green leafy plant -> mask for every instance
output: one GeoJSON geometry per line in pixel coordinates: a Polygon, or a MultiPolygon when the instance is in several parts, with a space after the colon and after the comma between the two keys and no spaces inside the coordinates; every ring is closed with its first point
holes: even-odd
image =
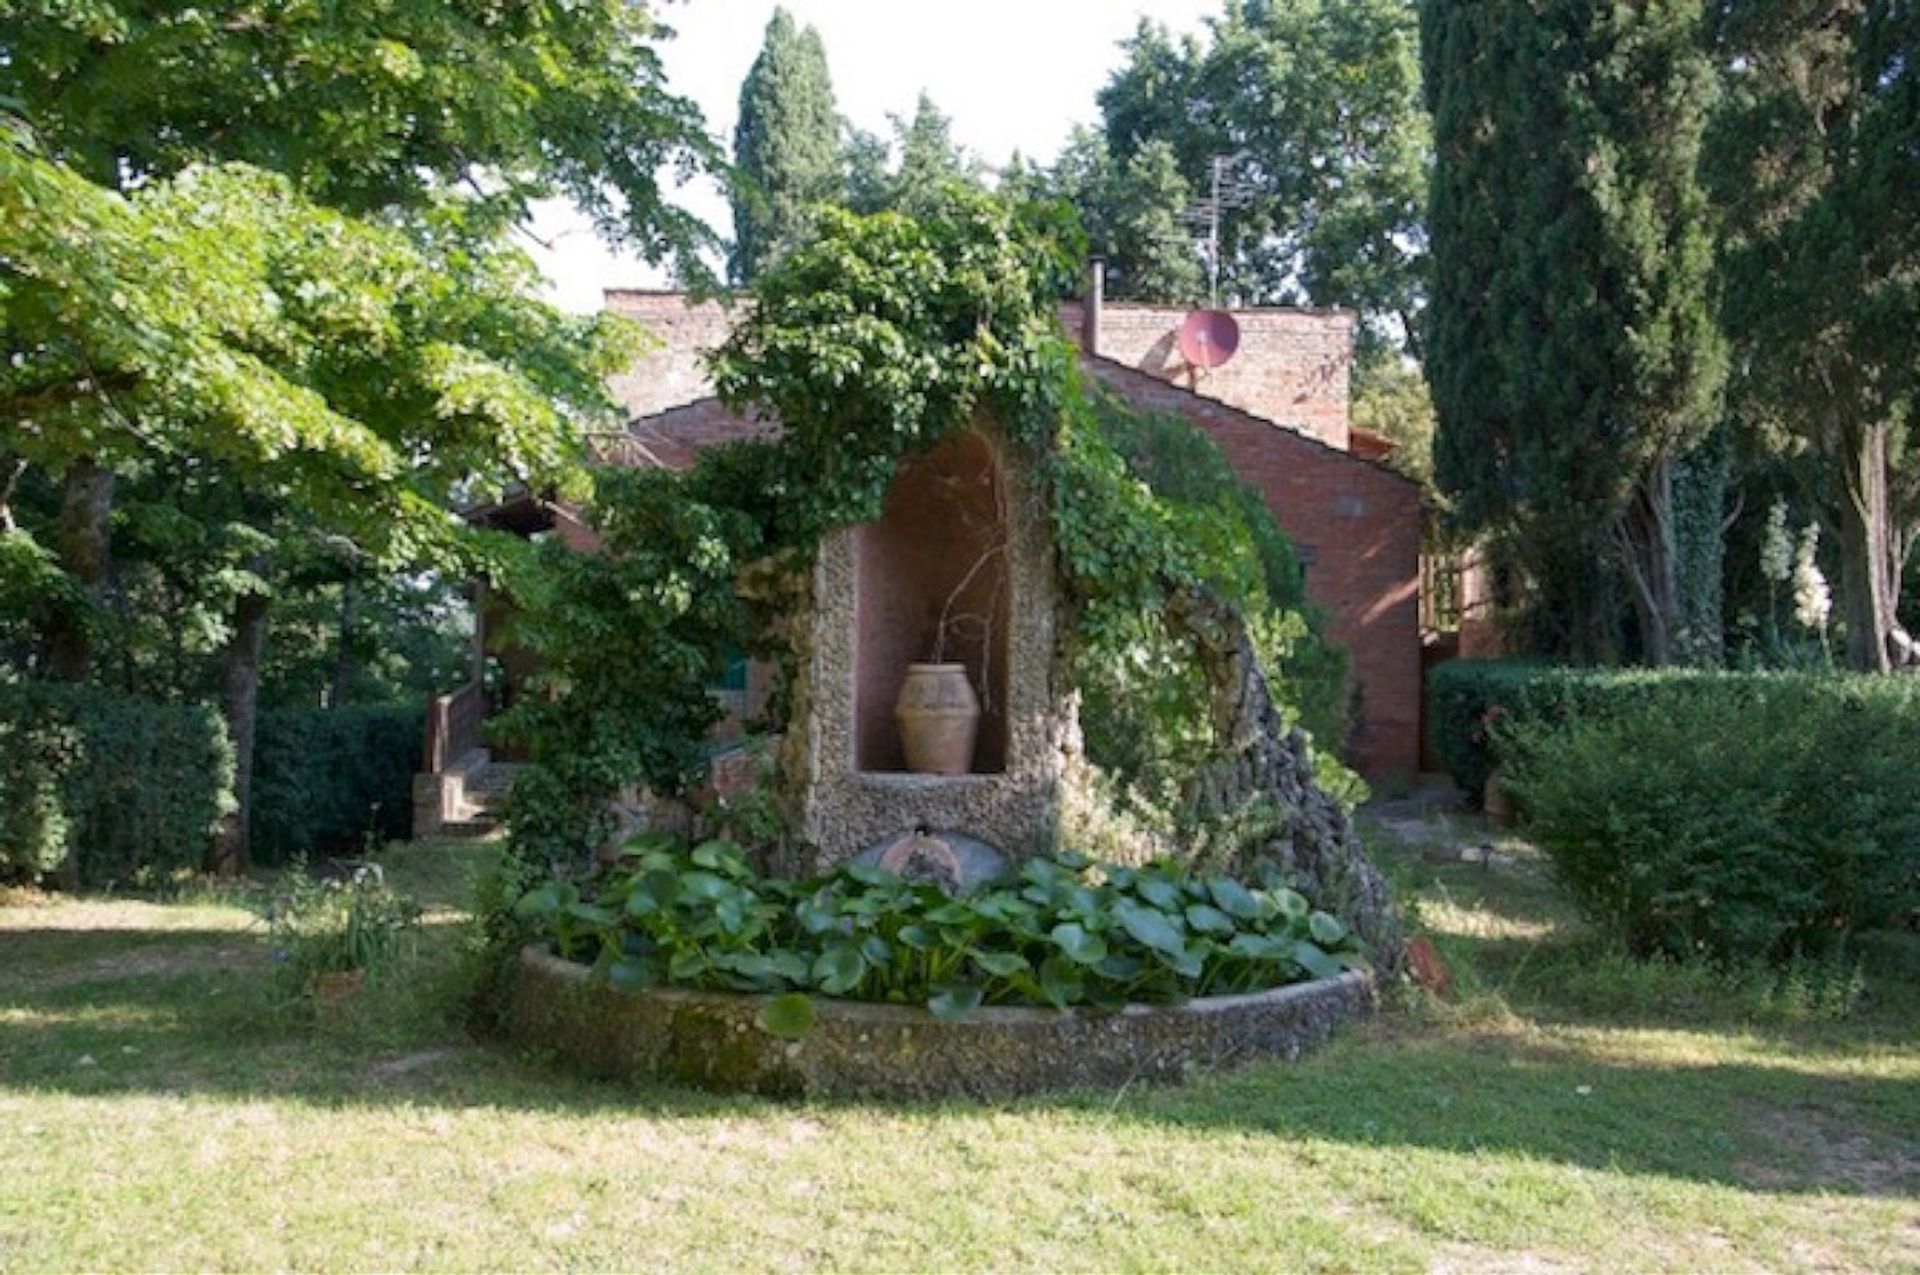
{"type": "Polygon", "coordinates": [[[91,888],[113,884],[157,884],[171,876],[203,867],[218,820],[232,808],[233,753],[216,711],[203,706],[164,704],[87,687],[26,682],[0,684],[0,879],[54,876],[91,888]]]}
{"type": "Polygon", "coordinates": [[[804,1034],[812,1019],[799,994],[924,1006],[942,1017],[960,1016],[984,1004],[1118,1009],[1126,1004],[1245,992],[1339,973],[1364,966],[1357,944],[1341,922],[1274,880],[1254,887],[1226,876],[1202,877],[1165,862],[1134,869],[1105,866],[1075,855],[1028,860],[1013,876],[957,897],[870,866],[848,865],[808,881],[756,876],[738,846],[714,839],[685,850],[663,835],[632,842],[615,869],[585,886],[552,880],[523,895],[514,910],[568,957],[592,965],[617,988],[669,985],[772,995],[762,1023],[773,1034],[804,1034]]]}
{"type": "Polygon", "coordinates": [[[1603,934],[1637,955],[1780,961],[1831,954],[1864,930],[1906,923],[1920,904],[1920,693],[1869,678],[1727,677],[1700,680],[1683,695],[1638,695],[1599,713],[1502,729],[1508,788],[1518,797],[1530,837],[1546,851],[1583,910],[1603,934]]]}
{"type": "Polygon", "coordinates": [[[411,778],[421,747],[423,709],[418,704],[392,705],[381,704],[267,712],[260,714],[255,748],[251,812],[251,849],[256,862],[279,863],[298,855],[358,847],[366,837],[403,838],[408,834],[411,814],[411,778]]]}
{"type": "MultiPolygon", "coordinates": [[[[1065,643],[1092,654],[1149,651],[1145,676],[1194,667],[1220,636],[1211,615],[1249,626],[1263,659],[1280,656],[1285,684],[1339,685],[1341,664],[1292,610],[1300,590],[1299,566],[1269,517],[1253,518],[1257,499],[1234,482],[1210,498],[1162,499],[1110,437],[1059,322],[1057,300],[1073,284],[1083,243],[1069,213],[1057,206],[1015,203],[957,184],[932,191],[916,216],[821,211],[813,236],[756,276],[754,302],[709,361],[718,397],[742,416],[781,422],[776,438],[709,450],[686,472],[602,473],[589,515],[603,552],[583,556],[556,545],[500,545],[492,576],[519,603],[515,637],[540,663],[537,685],[498,724],[532,755],[510,798],[511,857],[532,878],[576,876],[613,832],[608,799],[637,784],[664,798],[686,797],[699,783],[716,706],[706,689],[721,673],[723,651],[744,651],[790,665],[801,654],[790,640],[815,551],[828,532],[877,518],[899,463],[972,426],[989,421],[1039,477],[1056,552],[1057,582],[1074,621],[1065,643]]],[[[1205,710],[1207,687],[1190,678],[1149,705],[1162,745],[1142,755],[1163,806],[1201,804],[1179,789],[1236,743],[1205,710]]],[[[1142,431],[1137,454],[1171,492],[1183,457],[1203,453],[1227,483],[1225,463],[1183,426],[1142,431]]],[[[1149,702],[1122,689],[1106,702],[1149,702]]],[[[1091,732],[1122,739],[1127,726],[1091,732]]]]}
{"type": "Polygon", "coordinates": [[[289,1003],[311,995],[318,980],[324,975],[360,972],[372,983],[388,978],[405,951],[421,912],[417,904],[390,887],[378,865],[362,865],[344,879],[317,879],[310,875],[303,860],[297,859],[289,866],[265,911],[274,964],[272,983],[277,999],[289,1003]]]}

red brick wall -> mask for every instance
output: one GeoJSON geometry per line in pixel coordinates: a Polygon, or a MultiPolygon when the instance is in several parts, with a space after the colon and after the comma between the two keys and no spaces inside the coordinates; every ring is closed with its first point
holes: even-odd
{"type": "Polygon", "coordinates": [[[608,383],[631,417],[640,417],[691,403],[712,394],[713,388],[701,361],[702,354],[722,343],[732,328],[733,316],[717,301],[689,304],[683,293],[609,289],[605,293],[605,309],[636,320],[662,344],[640,357],[627,372],[611,377],[608,383]]]}
{"type": "MultiPolygon", "coordinates": [[[[1263,492],[1278,521],[1308,559],[1307,590],[1334,618],[1330,636],[1348,650],[1362,702],[1348,756],[1362,773],[1377,778],[1418,769],[1421,692],[1418,595],[1421,512],[1418,488],[1388,469],[1346,453],[1353,316],[1342,312],[1291,310],[1237,311],[1241,342],[1231,362],[1196,379],[1183,370],[1173,337],[1186,310],[1110,303],[1102,310],[1096,375],[1141,405],[1184,415],[1211,434],[1240,475],[1263,492]]],[[[611,383],[635,417],[650,417],[631,431],[652,462],[682,468],[706,445],[772,428],[739,420],[714,401],[699,355],[724,340],[733,319],[718,302],[689,306],[681,294],[609,290],[607,308],[636,318],[666,343],[611,383]]],[[[1061,319],[1076,342],[1082,338],[1083,309],[1074,304],[1062,307],[1061,319]]]]}
{"type": "Polygon", "coordinates": [[[1221,403],[1214,402],[1107,360],[1090,360],[1093,375],[1144,408],[1183,415],[1213,438],[1240,476],[1263,493],[1274,516],[1307,561],[1307,594],[1331,613],[1331,638],[1348,650],[1361,700],[1348,753],[1355,767],[1370,778],[1412,774],[1418,769],[1421,689],[1418,601],[1421,509],[1419,488],[1401,475],[1221,403]]]}
{"type": "MultiPolygon", "coordinates": [[[[1226,364],[1206,372],[1188,368],[1177,347],[1177,331],[1190,309],[1107,302],[1100,311],[1098,355],[1317,438],[1343,451],[1349,447],[1349,385],[1354,317],[1347,312],[1293,309],[1233,310],[1240,344],[1226,364]]],[[[1083,342],[1085,310],[1077,303],[1061,307],[1061,319],[1076,342],[1083,342]]]]}

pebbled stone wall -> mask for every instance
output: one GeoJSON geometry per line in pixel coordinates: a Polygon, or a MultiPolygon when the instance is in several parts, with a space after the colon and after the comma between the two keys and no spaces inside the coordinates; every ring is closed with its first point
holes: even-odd
{"type": "Polygon", "coordinates": [[[594,978],[589,969],[532,946],[523,951],[508,1007],[508,1032],[516,1041],[552,1052],[590,1075],[623,1080],[672,1082],[788,1098],[851,1097],[926,1100],[957,1096],[988,1100],[1066,1088],[1180,1082],[1198,1073],[1254,1061],[1296,1058],[1375,1006],[1374,985],[1361,973],[1244,995],[1201,999],[1177,1006],[1133,1006],[1114,1014],[991,1006],[950,1022],[922,1008],[817,999],[818,1022],[797,1042],[771,1037],[758,1022],[768,997],[660,988],[621,992],[594,978]]]}

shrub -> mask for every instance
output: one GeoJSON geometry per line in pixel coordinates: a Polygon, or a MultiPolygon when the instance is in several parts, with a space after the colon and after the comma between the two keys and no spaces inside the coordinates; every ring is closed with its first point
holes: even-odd
{"type": "Polygon", "coordinates": [[[1496,732],[1529,833],[1550,856],[1588,917],[1636,954],[1708,955],[1722,961],[1828,953],[1858,930],[1899,922],[1920,906],[1920,689],[1892,679],[1705,674],[1634,682],[1619,700],[1572,717],[1523,719],[1496,732]]]}
{"type": "Polygon", "coordinates": [[[232,809],[232,752],[218,713],[205,706],[157,703],[88,687],[30,682],[0,685],[0,875],[29,878],[56,875],[85,887],[149,882],[202,866],[220,819],[232,809]]]}
{"type": "Polygon", "coordinates": [[[1101,1007],[1245,991],[1333,975],[1362,964],[1353,940],[1341,923],[1281,884],[1252,889],[1229,877],[1202,878],[1165,863],[1135,869],[1101,866],[1078,856],[1029,860],[1015,877],[956,898],[873,867],[850,865],[806,882],[755,876],[737,847],[712,840],[683,853],[661,836],[636,841],[622,866],[589,890],[553,881],[524,896],[515,913],[544,927],[564,955],[594,963],[615,986],[676,985],[758,993],[806,993],[858,1000],[924,1004],[941,1016],[961,1015],[984,1003],[1101,1007]]]}
{"type": "Polygon", "coordinates": [[[378,865],[361,866],[347,879],[317,880],[308,874],[304,860],[294,860],[267,908],[268,938],[274,961],[273,981],[276,998],[286,1003],[309,996],[322,975],[361,972],[374,983],[389,974],[421,912],[416,904],[390,887],[378,865]]]}
{"type": "Polygon", "coordinates": [[[336,709],[272,711],[260,714],[255,750],[251,821],[252,855],[258,862],[273,863],[363,844],[369,836],[400,839],[408,835],[411,812],[411,780],[420,760],[424,709],[415,705],[348,705],[336,709]]]}
{"type": "Polygon", "coordinates": [[[1788,694],[1806,699],[1835,697],[1875,704],[1910,723],[1920,711],[1920,679],[1868,678],[1810,672],[1726,672],[1685,669],[1568,668],[1517,661],[1451,661],[1436,668],[1428,677],[1428,728],[1435,749],[1448,772],[1467,791],[1478,793],[1501,756],[1500,739],[1504,731],[1536,724],[1590,719],[1638,708],[1684,714],[1689,706],[1707,700],[1744,702],[1759,695],[1788,694]]]}

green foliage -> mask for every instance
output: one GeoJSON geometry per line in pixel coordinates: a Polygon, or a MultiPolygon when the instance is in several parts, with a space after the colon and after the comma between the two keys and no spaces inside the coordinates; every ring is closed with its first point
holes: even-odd
{"type": "Polygon", "coordinates": [[[1422,7],[1425,85],[1437,139],[1431,212],[1433,298],[1427,317],[1426,366],[1438,415],[1436,474],[1463,529],[1505,535],[1525,561],[1541,611],[1555,624],[1546,653],[1592,660],[1605,654],[1612,594],[1589,586],[1594,568],[1631,575],[1646,659],[1667,663],[1679,627],[1670,468],[1717,424],[1726,359],[1712,308],[1712,226],[1697,169],[1716,83],[1704,43],[1702,0],[1668,0],[1646,6],[1494,4],[1459,5],[1433,0],[1422,7]]]}
{"type": "MultiPolygon", "coordinates": [[[[1276,702],[1285,705],[1320,746],[1324,767],[1338,768],[1333,758],[1347,736],[1350,696],[1345,653],[1325,640],[1323,614],[1305,598],[1303,572],[1296,555],[1259,493],[1240,480],[1212,440],[1178,416],[1138,412],[1105,395],[1095,402],[1100,435],[1165,512],[1195,574],[1238,603],[1255,636],[1276,702]]],[[[1083,693],[1082,718],[1090,758],[1163,811],[1177,811],[1188,780],[1213,751],[1208,687],[1188,648],[1166,630],[1160,613],[1149,606],[1110,628],[1094,628],[1075,655],[1074,676],[1083,693]]]]}
{"type": "Polygon", "coordinates": [[[798,28],[785,8],[775,8],[759,54],[741,86],[738,123],[734,135],[734,165],[729,175],[735,240],[729,258],[729,274],[734,284],[750,284],[767,259],[808,236],[814,207],[837,201],[842,191],[840,131],[823,43],[814,27],[798,28]]]}
{"type": "Polygon", "coordinates": [[[777,995],[768,1008],[769,1028],[800,1035],[807,1023],[793,992],[857,1000],[926,1005],[941,1017],[958,1017],[985,1003],[1118,1008],[1126,1004],[1248,991],[1337,974],[1362,964],[1354,940],[1341,923],[1277,882],[1253,889],[1229,877],[1200,878],[1163,863],[1136,869],[1105,867],[1075,856],[1028,860],[1015,877],[959,897],[858,864],[806,881],[756,877],[732,844],[710,840],[685,851],[659,836],[629,846],[618,868],[585,890],[558,881],[539,887],[516,904],[516,913],[551,936],[562,954],[594,965],[616,988],[663,984],[777,995]]]}
{"type": "MultiPolygon", "coordinates": [[[[1244,195],[1222,218],[1221,295],[1248,304],[1340,305],[1360,313],[1362,348],[1403,347],[1417,354],[1425,280],[1425,209],[1430,146],[1427,119],[1421,108],[1415,10],[1402,0],[1230,0],[1203,38],[1174,39],[1163,27],[1146,20],[1123,46],[1126,61],[1099,94],[1105,139],[1115,165],[1131,173],[1133,162],[1156,144],[1170,148],[1184,183],[1197,199],[1211,194],[1213,157],[1235,157],[1225,184],[1244,195]]],[[[1122,212],[1117,204],[1088,219],[1093,223],[1122,212]]]]}
{"type": "Polygon", "coordinates": [[[696,107],[666,91],[656,44],[667,33],[648,6],[627,0],[538,0],[504,7],[486,0],[380,6],[275,4],[230,0],[187,6],[120,0],[7,0],[0,4],[0,98],[11,99],[43,129],[53,152],[94,183],[110,187],[168,177],[196,164],[232,161],[283,173],[320,202],[357,213],[423,205],[477,172],[486,174],[494,216],[519,220],[533,199],[564,194],[607,232],[654,262],[670,255],[694,271],[693,250],[711,239],[695,218],[660,198],[658,173],[712,161],[696,107]]]}
{"type": "Polygon", "coordinates": [[[405,839],[411,824],[411,777],[419,765],[423,734],[423,711],[419,705],[355,705],[342,708],[270,711],[259,714],[255,747],[251,811],[251,851],[257,862],[274,863],[362,846],[370,839],[405,839]]]}
{"type": "Polygon", "coordinates": [[[1718,54],[1733,69],[1707,154],[1707,168],[1722,214],[1723,319],[1738,355],[1732,395],[1755,452],[1786,463],[1801,499],[1811,501],[1842,551],[1839,590],[1851,664],[1862,670],[1885,670],[1891,661],[1900,580],[1920,531],[1920,286],[1920,218],[1911,192],[1920,186],[1920,19],[1909,4],[1818,5],[1802,0],[1757,0],[1716,6],[1718,54]]]}
{"type": "Polygon", "coordinates": [[[202,867],[219,820],[232,808],[232,753],[218,715],[205,707],[156,703],[88,688],[40,683],[0,683],[0,875],[30,879],[54,876],[89,887],[155,882],[202,867]]]}
{"type": "Polygon", "coordinates": [[[1160,139],[1149,140],[1123,161],[1115,159],[1104,136],[1078,125],[1052,168],[1034,168],[1017,162],[1002,178],[1001,190],[1017,191],[1032,197],[1062,199],[1074,207],[1087,233],[1089,250],[1106,262],[1105,290],[1109,296],[1165,304],[1198,304],[1207,298],[1206,266],[1197,248],[1193,228],[1182,221],[1195,199],[1171,145],[1160,139]]]}
{"type": "Polygon", "coordinates": [[[1637,694],[1598,713],[1513,725],[1501,731],[1508,783],[1525,813],[1529,835],[1548,853],[1582,910],[1605,933],[1634,953],[1736,960],[1827,954],[1861,930],[1909,922],[1920,900],[1920,688],[1865,679],[1699,675],[1672,691],[1637,694]]]}
{"type": "MultiPolygon", "coordinates": [[[[530,745],[536,765],[516,783],[510,815],[518,871],[579,862],[611,831],[607,799],[638,783],[668,798],[686,793],[700,772],[723,650],[755,650],[779,657],[821,538],[830,530],[876,518],[900,459],[983,422],[1002,430],[1044,481],[1061,585],[1075,609],[1069,640],[1097,649],[1130,650],[1161,624],[1176,595],[1215,594],[1241,610],[1306,683],[1322,687],[1326,656],[1298,617],[1270,600],[1300,598],[1299,568],[1263,510],[1210,455],[1224,486],[1205,491],[1203,477],[1161,474],[1168,487],[1192,483],[1190,500],[1160,500],[1113,446],[1082,384],[1054,308],[1074,272],[1080,245],[1069,212],[1058,207],[1011,204],[962,185],[946,186],[927,217],[822,210],[817,233],[759,276],[754,304],[712,360],[718,393],[739,413],[782,422],[775,439],[708,452],[689,472],[606,475],[590,515],[605,551],[587,558],[555,547],[502,546],[496,575],[520,603],[516,637],[542,664],[540,693],[523,697],[501,728],[530,745]]],[[[1223,743],[1207,735],[1186,767],[1223,743]]]]}
{"type": "Polygon", "coordinates": [[[378,865],[364,865],[345,878],[317,879],[309,874],[304,860],[296,857],[282,876],[266,908],[267,937],[273,960],[272,982],[276,999],[287,1004],[312,995],[317,980],[323,975],[359,972],[376,984],[391,975],[422,912],[418,905],[390,887],[378,865]]]}
{"type": "Polygon", "coordinates": [[[980,165],[952,139],[951,120],[925,92],[921,92],[911,118],[890,114],[891,139],[851,128],[844,153],[846,207],[857,214],[871,214],[890,211],[921,218],[938,210],[945,201],[944,188],[958,183],[982,189],[980,165]]]}
{"type": "Polygon", "coordinates": [[[743,649],[750,626],[735,584],[743,564],[755,558],[759,532],[746,513],[689,494],[685,477],[662,471],[610,469],[597,474],[593,519],[602,551],[587,555],[553,542],[531,544],[504,537],[494,576],[517,603],[511,638],[539,657],[534,681],[494,725],[499,735],[526,743],[533,765],[516,781],[508,811],[515,852],[529,865],[575,862],[608,832],[606,797],[637,783],[669,796],[686,794],[704,772],[706,735],[720,712],[708,690],[722,674],[724,650],[743,649]]]}
{"type": "Polygon", "coordinates": [[[632,329],[616,323],[566,318],[523,298],[533,267],[447,210],[409,232],[346,217],[306,202],[283,178],[239,167],[197,170],[124,198],[92,185],[40,152],[26,132],[9,124],[0,144],[0,255],[8,263],[0,307],[15,355],[0,372],[0,410],[25,424],[8,439],[11,451],[57,475],[86,458],[125,465],[188,453],[214,468],[197,483],[246,487],[250,498],[280,497],[313,523],[349,534],[375,554],[417,552],[452,536],[447,510],[455,488],[480,496],[527,477],[562,475],[574,459],[578,417],[609,408],[602,378],[635,350],[632,329]]]}
{"type": "Polygon", "coordinates": [[[1352,427],[1378,435],[1397,445],[1385,462],[1420,484],[1429,501],[1437,503],[1441,498],[1434,484],[1433,449],[1436,420],[1430,389],[1420,367],[1388,353],[1357,366],[1350,413],[1352,427]]]}

